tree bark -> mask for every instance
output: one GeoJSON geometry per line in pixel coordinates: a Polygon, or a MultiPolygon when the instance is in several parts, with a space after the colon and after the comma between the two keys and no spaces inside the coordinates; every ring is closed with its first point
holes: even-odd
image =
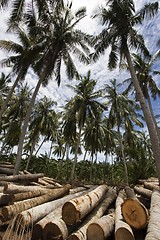
{"type": "Polygon", "coordinates": [[[38,178],[45,176],[44,175],[43,173],[40,173],[36,174],[29,174],[25,175],[24,173],[24,175],[20,175],[6,176],[2,176],[0,177],[0,181],[15,182],[20,182],[24,181],[22,182],[34,181],[38,181],[38,178]]]}
{"type": "Polygon", "coordinates": [[[65,221],[67,225],[71,225],[76,223],[79,221],[96,206],[107,191],[108,189],[107,185],[102,185],[91,191],[87,194],[78,198],[73,199],[67,202],[63,205],[62,212],[62,219],[65,221]]]}
{"type": "Polygon", "coordinates": [[[51,190],[53,191],[49,191],[49,193],[42,196],[37,197],[27,200],[16,202],[15,204],[8,206],[3,207],[2,210],[2,214],[6,220],[9,219],[10,219],[16,215],[14,214],[17,214],[21,212],[30,208],[32,208],[38,205],[45,203],[45,202],[53,200],[63,196],[64,195],[68,192],[71,186],[68,184],[62,188],[56,189],[51,190]]]}
{"type": "MultiPolygon", "coordinates": [[[[115,220],[115,214],[113,213],[111,214],[105,215],[89,225],[87,231],[87,240],[104,240],[108,238],[114,230],[115,220]]],[[[75,239],[71,239],[73,240],[76,240],[76,237],[75,239]]],[[[77,238],[77,239],[78,240],[79,239],[81,238],[77,238]]]]}
{"type": "Polygon", "coordinates": [[[144,188],[145,187],[138,186],[140,187],[136,186],[135,185],[134,190],[137,194],[143,195],[142,196],[147,198],[150,199],[151,199],[152,191],[144,188]]]}
{"type": "Polygon", "coordinates": [[[150,219],[148,224],[147,233],[145,239],[146,240],[159,240],[160,238],[160,226],[159,222],[160,210],[160,192],[158,191],[154,191],[151,198],[151,202],[150,215],[150,219]]]}
{"type": "Polygon", "coordinates": [[[27,192],[36,192],[38,191],[42,193],[43,195],[43,193],[47,193],[49,189],[45,188],[47,187],[39,186],[27,186],[17,185],[9,183],[10,184],[6,183],[4,187],[4,193],[9,194],[13,194],[27,192]]]}
{"type": "Polygon", "coordinates": [[[125,194],[123,190],[121,190],[118,195],[117,199],[116,200],[115,220],[115,240],[133,240],[135,239],[133,233],[133,232],[130,226],[125,222],[124,222],[121,210],[121,206],[124,202],[125,196],[125,194]]]}
{"type": "Polygon", "coordinates": [[[127,61],[132,79],[133,84],[137,95],[137,97],[140,103],[144,116],[148,129],[151,141],[153,153],[155,160],[157,176],[159,180],[159,186],[160,184],[160,143],[158,135],[150,112],[147,105],[142,91],[140,87],[132,61],[129,50],[127,48],[126,55],[127,61]]]}
{"type": "Polygon", "coordinates": [[[160,186],[158,186],[158,184],[150,182],[144,182],[145,189],[146,188],[150,190],[160,190],[160,186]]]}
{"type": "Polygon", "coordinates": [[[125,220],[129,225],[135,229],[139,229],[143,228],[147,225],[148,221],[149,215],[148,211],[144,205],[139,201],[134,192],[132,188],[126,187],[125,189],[127,197],[127,198],[122,205],[122,214],[125,220]]]}
{"type": "MultiPolygon", "coordinates": [[[[94,223],[98,219],[103,215],[109,206],[109,205],[115,201],[117,195],[115,190],[111,189],[109,189],[105,196],[104,200],[101,202],[99,204],[89,215],[84,221],[83,223],[77,231],[73,233],[69,236],[68,240],[84,240],[88,239],[87,237],[88,233],[86,232],[88,232],[87,228],[89,228],[90,224],[94,223]]],[[[95,237],[94,239],[96,239],[95,237]]]]}
{"type": "Polygon", "coordinates": [[[39,80],[37,84],[31,99],[28,109],[25,119],[23,124],[21,133],[18,145],[18,147],[16,161],[15,167],[14,170],[14,174],[18,174],[19,170],[20,170],[20,166],[22,154],[24,141],[28,125],[29,121],[33,106],[34,106],[35,100],[41,85],[43,81],[44,76],[42,76],[39,80]]]}
{"type": "Polygon", "coordinates": [[[0,174],[14,175],[13,174],[14,170],[11,168],[9,168],[5,167],[7,168],[1,167],[0,168],[0,174]]]}

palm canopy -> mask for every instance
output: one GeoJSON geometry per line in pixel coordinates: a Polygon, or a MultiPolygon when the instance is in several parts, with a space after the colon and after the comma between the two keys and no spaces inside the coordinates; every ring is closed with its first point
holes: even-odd
{"type": "Polygon", "coordinates": [[[111,45],[111,51],[109,55],[109,61],[108,65],[111,70],[116,67],[119,58],[118,55],[120,56],[120,63],[126,57],[125,55],[128,48],[133,48],[141,50],[147,53],[147,49],[146,49],[142,35],[139,35],[135,29],[137,25],[142,23],[142,22],[146,16],[154,16],[158,9],[158,2],[151,3],[144,6],[144,8],[136,12],[134,2],[133,0],[107,0],[106,8],[102,7],[100,9],[100,13],[95,15],[95,17],[99,17],[102,23],[105,27],[95,40],[97,42],[95,46],[96,51],[93,55],[93,60],[97,60],[101,54],[105,52],[105,50],[111,45]]]}
{"type": "Polygon", "coordinates": [[[29,68],[35,62],[37,57],[41,52],[41,47],[36,40],[35,36],[31,36],[27,30],[28,29],[23,29],[19,27],[18,26],[15,30],[14,28],[14,33],[17,37],[18,38],[18,42],[9,41],[5,40],[0,40],[0,49],[7,51],[10,55],[5,59],[3,59],[2,64],[3,67],[7,66],[12,67],[12,72],[17,75],[18,75],[19,80],[24,80],[25,77],[29,68]]]}

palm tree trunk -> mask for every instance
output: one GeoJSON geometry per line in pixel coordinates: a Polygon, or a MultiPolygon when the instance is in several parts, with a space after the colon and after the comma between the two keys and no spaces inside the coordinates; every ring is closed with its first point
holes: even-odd
{"type": "Polygon", "coordinates": [[[78,150],[80,142],[82,129],[82,123],[81,123],[79,128],[79,132],[77,142],[76,144],[75,155],[73,163],[71,172],[70,177],[70,182],[73,184],[74,179],[75,175],[75,170],[77,162],[78,154],[78,150]]]}
{"type": "Polygon", "coordinates": [[[25,170],[28,170],[29,164],[33,154],[33,152],[35,148],[37,137],[35,137],[34,141],[33,141],[30,153],[29,157],[28,157],[26,166],[25,170]]]}
{"type": "Polygon", "coordinates": [[[118,126],[119,141],[121,151],[122,159],[124,167],[125,177],[125,183],[128,187],[129,184],[128,179],[128,171],[125,157],[124,150],[124,146],[122,140],[122,136],[120,131],[120,127],[118,126]]]}
{"type": "Polygon", "coordinates": [[[160,130],[159,129],[154,115],[152,106],[149,94],[148,95],[148,99],[147,97],[148,104],[152,118],[156,128],[159,139],[160,142],[160,130]]]}
{"type": "Polygon", "coordinates": [[[17,85],[21,77],[21,73],[19,74],[18,75],[15,81],[10,90],[4,103],[1,108],[0,113],[0,121],[1,123],[1,119],[3,114],[6,109],[8,104],[15,89],[15,88],[17,85]]]}
{"type": "Polygon", "coordinates": [[[30,102],[27,113],[25,118],[24,123],[22,127],[21,135],[19,141],[17,153],[16,162],[14,172],[14,174],[18,174],[19,170],[20,170],[20,166],[22,154],[24,141],[28,125],[29,121],[33,106],[34,106],[35,100],[39,90],[42,82],[43,80],[43,78],[41,77],[38,82],[30,102]]]}
{"type": "Polygon", "coordinates": [[[46,140],[46,138],[45,136],[38,148],[36,152],[35,151],[35,155],[36,157],[43,144],[46,140]]]}
{"type": "Polygon", "coordinates": [[[159,186],[160,184],[160,144],[158,135],[150,112],[147,105],[143,94],[138,81],[134,67],[132,61],[130,53],[128,49],[126,51],[126,55],[127,61],[132,79],[133,85],[134,85],[138,100],[139,100],[144,116],[148,129],[151,141],[153,153],[155,161],[156,167],[157,176],[159,180],[159,186]]]}

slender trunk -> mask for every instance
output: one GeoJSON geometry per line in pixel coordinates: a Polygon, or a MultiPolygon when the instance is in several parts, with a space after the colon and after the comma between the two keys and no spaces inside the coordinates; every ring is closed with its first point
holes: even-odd
{"type": "Polygon", "coordinates": [[[82,123],[81,123],[79,128],[79,132],[77,142],[76,144],[75,155],[73,163],[71,172],[70,177],[70,182],[73,184],[74,179],[75,175],[75,170],[77,162],[78,154],[78,150],[80,142],[82,129],[82,123]]]}
{"type": "Polygon", "coordinates": [[[51,145],[50,146],[48,158],[50,159],[51,157],[53,145],[53,141],[51,141],[51,145]]]}
{"type": "Polygon", "coordinates": [[[28,170],[29,164],[33,154],[33,152],[35,148],[37,137],[35,137],[34,141],[33,141],[30,153],[29,157],[28,157],[26,166],[25,170],[28,170]]]}
{"type": "Polygon", "coordinates": [[[43,76],[42,78],[40,78],[38,82],[30,102],[28,110],[25,118],[24,123],[22,127],[21,135],[19,140],[17,154],[15,168],[14,174],[18,174],[19,170],[20,170],[20,166],[22,154],[24,141],[28,125],[29,121],[33,106],[34,106],[35,100],[41,85],[41,84],[43,80],[43,76]]]}
{"type": "Polygon", "coordinates": [[[126,56],[130,72],[132,79],[132,81],[136,91],[137,97],[140,103],[144,116],[148,129],[151,141],[153,153],[155,161],[156,167],[157,176],[159,180],[159,186],[160,184],[160,144],[158,135],[156,130],[155,125],[152,119],[152,117],[147,105],[143,94],[139,84],[133,64],[131,58],[129,50],[127,48],[126,55],[126,56]]]}
{"type": "Polygon", "coordinates": [[[46,140],[46,137],[44,137],[44,138],[37,150],[35,154],[36,157],[38,153],[43,144],[46,140]]]}
{"type": "Polygon", "coordinates": [[[128,187],[129,184],[128,179],[128,172],[125,156],[124,151],[124,147],[122,139],[122,136],[120,131],[120,127],[118,126],[119,141],[120,145],[121,152],[123,164],[124,164],[125,179],[125,183],[128,187]]]}
{"type": "Polygon", "coordinates": [[[83,160],[84,162],[86,160],[87,150],[85,150],[85,152],[83,160]]]}
{"type": "Polygon", "coordinates": [[[17,85],[21,77],[21,72],[17,77],[9,92],[5,101],[0,110],[0,121],[1,123],[1,119],[3,114],[6,109],[8,104],[15,89],[15,88],[17,85]]]}
{"type": "Polygon", "coordinates": [[[152,106],[151,101],[148,93],[148,99],[147,97],[148,103],[148,104],[152,118],[156,128],[159,139],[160,142],[160,129],[159,129],[154,115],[152,106]]]}

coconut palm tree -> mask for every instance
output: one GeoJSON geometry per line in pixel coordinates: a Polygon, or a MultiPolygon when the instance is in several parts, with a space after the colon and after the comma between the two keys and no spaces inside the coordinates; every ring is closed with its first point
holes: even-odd
{"type": "Polygon", "coordinates": [[[87,118],[91,118],[95,119],[99,116],[99,112],[106,108],[103,104],[98,101],[102,94],[101,91],[94,91],[96,85],[96,81],[92,79],[91,78],[90,71],[88,71],[87,75],[83,77],[81,77],[80,83],[75,86],[68,86],[73,89],[76,95],[66,104],[65,108],[66,112],[65,117],[66,115],[65,127],[68,131],[68,127],[73,129],[71,133],[75,142],[75,155],[70,177],[70,181],[73,183],[74,180],[75,170],[77,162],[78,155],[78,151],[80,144],[83,129],[87,118]],[[76,136],[76,130],[78,127],[78,133],[76,136]]]}
{"type": "Polygon", "coordinates": [[[105,51],[108,47],[112,47],[109,56],[109,61],[108,65],[110,69],[116,68],[119,58],[121,64],[124,59],[127,59],[128,68],[130,72],[132,80],[136,93],[138,100],[140,103],[144,116],[148,129],[151,140],[154,157],[155,159],[157,174],[160,184],[160,144],[157,132],[150,112],[145,100],[145,98],[139,84],[137,77],[136,72],[134,68],[132,58],[130,52],[131,48],[137,49],[146,53],[147,53],[142,35],[139,35],[135,29],[135,26],[140,25],[146,16],[152,17],[157,13],[158,9],[158,2],[151,3],[144,6],[145,7],[136,12],[134,2],[133,0],[108,0],[106,7],[102,7],[98,15],[101,19],[104,26],[104,28],[97,38],[97,42],[95,45],[95,52],[92,59],[97,60],[102,53],[103,55],[105,51]]]}
{"type": "Polygon", "coordinates": [[[111,81],[111,85],[107,84],[105,85],[104,89],[106,93],[106,97],[108,102],[109,112],[108,123],[112,128],[117,127],[118,137],[118,141],[120,148],[120,155],[124,165],[125,177],[125,182],[128,186],[128,173],[126,161],[125,157],[123,139],[123,135],[122,128],[124,128],[123,132],[124,131],[130,131],[130,129],[133,129],[133,122],[139,125],[140,126],[142,126],[141,122],[137,119],[135,110],[136,108],[136,104],[135,106],[134,101],[130,100],[127,95],[126,92],[119,93],[118,85],[116,79],[112,80],[111,81]]]}
{"type": "Polygon", "coordinates": [[[30,152],[29,157],[27,161],[26,170],[28,169],[29,163],[36,145],[40,137],[41,136],[45,136],[48,141],[51,137],[55,139],[56,134],[57,124],[58,120],[56,116],[56,113],[53,108],[56,104],[53,100],[47,98],[47,97],[43,97],[45,98],[40,99],[36,105],[35,106],[34,111],[31,116],[29,127],[29,140],[27,144],[28,145],[30,146],[30,152]]]}
{"type": "Polygon", "coordinates": [[[7,146],[10,148],[12,148],[18,144],[19,136],[20,138],[21,126],[22,124],[27,111],[28,106],[30,101],[31,95],[31,90],[30,90],[28,85],[26,83],[24,86],[20,84],[16,90],[16,92],[12,97],[9,105],[4,117],[3,118],[3,124],[5,129],[3,141],[3,144],[1,148],[1,152],[3,151],[6,146],[7,146]],[[16,132],[15,130],[16,128],[16,132]]]}
{"type": "MultiPolygon", "coordinates": [[[[160,75],[160,72],[158,71],[154,71],[153,68],[155,61],[160,55],[160,50],[159,50],[152,56],[148,56],[146,57],[139,54],[132,54],[133,56],[133,61],[134,67],[136,71],[138,80],[143,93],[146,100],[148,104],[150,112],[151,112],[152,118],[156,128],[159,138],[160,140],[160,131],[157,124],[154,114],[153,107],[152,108],[151,97],[156,101],[158,95],[160,98],[160,89],[156,83],[153,78],[154,75],[160,75]]],[[[133,83],[132,83],[131,79],[127,79],[131,82],[126,90],[126,91],[133,87],[133,83]]]]}
{"type": "Polygon", "coordinates": [[[41,41],[44,48],[40,58],[36,61],[34,65],[34,69],[35,73],[39,76],[39,79],[32,97],[24,123],[21,134],[18,147],[16,164],[15,167],[15,174],[19,171],[21,157],[23,148],[23,144],[29,120],[35,100],[41,85],[43,84],[45,87],[47,85],[50,78],[55,74],[55,78],[59,86],[61,79],[61,69],[62,63],[65,63],[67,75],[69,79],[75,77],[79,78],[79,75],[71,55],[76,55],[80,61],[84,63],[88,63],[88,57],[85,55],[89,53],[89,47],[86,45],[90,43],[90,36],[81,31],[76,29],[76,25],[81,19],[85,17],[86,9],[82,8],[79,10],[77,10],[74,15],[71,10],[72,4],[69,5],[67,4],[66,8],[61,9],[57,8],[53,9],[53,12],[49,13],[44,13],[43,18],[42,16],[37,20],[38,24],[33,26],[39,30],[36,33],[37,37],[41,41]]]}
{"type": "Polygon", "coordinates": [[[6,50],[8,53],[12,53],[15,55],[11,55],[2,61],[2,66],[7,66],[12,67],[12,74],[16,75],[16,78],[12,86],[9,91],[5,100],[0,110],[0,122],[4,112],[7,108],[7,106],[15,89],[20,81],[24,80],[29,68],[31,65],[36,59],[40,52],[40,50],[38,42],[37,43],[34,35],[30,36],[26,29],[24,30],[18,27],[14,30],[14,34],[18,37],[19,43],[11,41],[5,40],[0,40],[0,49],[6,50]]]}

